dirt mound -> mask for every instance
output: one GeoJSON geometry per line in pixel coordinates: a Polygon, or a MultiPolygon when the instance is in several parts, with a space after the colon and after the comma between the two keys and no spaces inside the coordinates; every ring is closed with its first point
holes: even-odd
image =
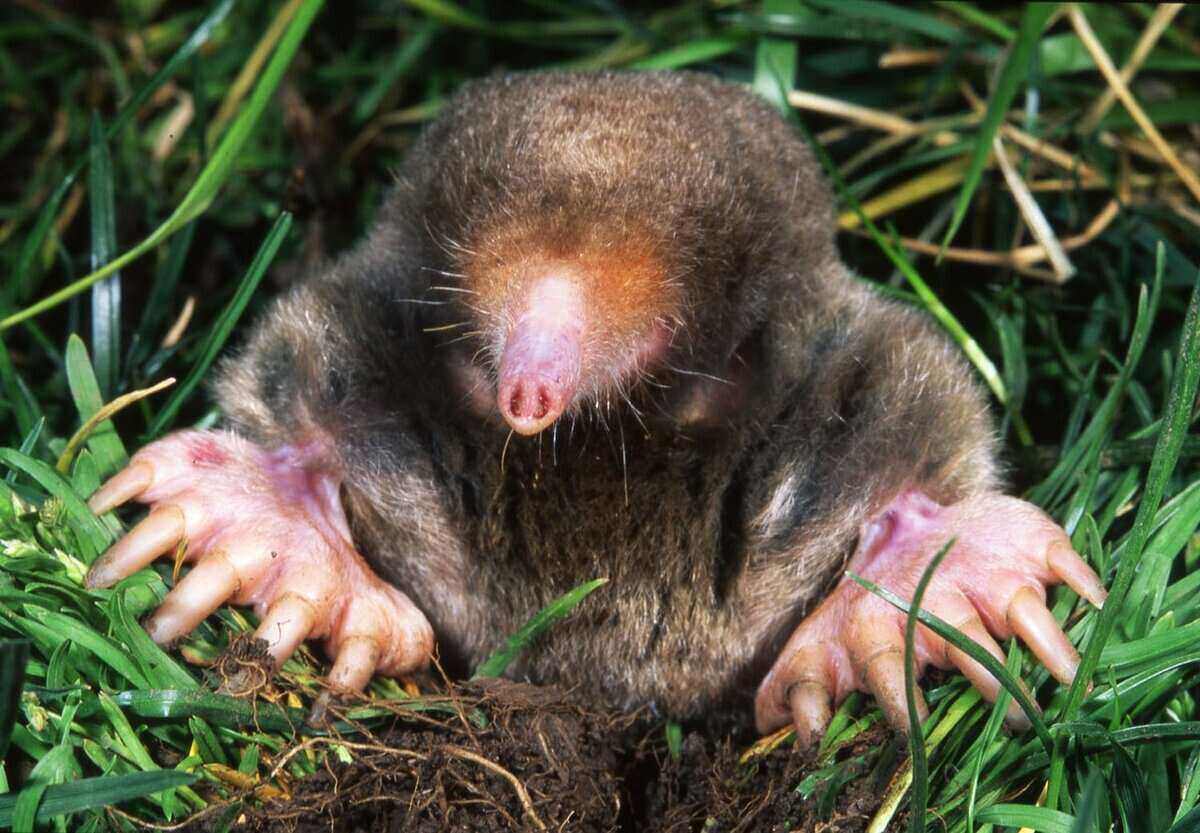
{"type": "MultiPolygon", "coordinates": [[[[882,790],[854,760],[871,758],[887,738],[884,730],[870,730],[837,756],[844,776],[821,780],[814,757],[785,747],[747,764],[738,759],[748,739],[719,730],[698,728],[685,735],[678,757],[670,756],[661,723],[646,715],[597,711],[569,693],[556,689],[494,679],[452,688],[432,711],[405,711],[386,730],[336,737],[310,738],[303,747],[343,745],[349,756],[325,755],[326,766],[314,776],[291,782],[289,794],[267,797],[261,790],[240,809],[231,829],[259,833],[432,833],[436,831],[634,831],[652,833],[744,831],[862,831],[879,802],[882,790]]],[[[216,816],[195,820],[194,833],[218,829],[216,816]]]]}

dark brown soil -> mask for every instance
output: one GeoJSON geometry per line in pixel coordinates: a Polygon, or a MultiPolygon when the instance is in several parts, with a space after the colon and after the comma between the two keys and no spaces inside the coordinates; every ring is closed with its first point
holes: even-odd
{"type": "MultiPolygon", "coordinates": [[[[786,745],[748,765],[738,762],[751,737],[730,738],[728,731],[696,729],[685,735],[678,759],[668,754],[662,724],[646,715],[598,712],[561,690],[491,679],[456,688],[440,703],[454,706],[439,712],[406,712],[384,731],[308,740],[307,747],[343,743],[353,762],[339,763],[336,755],[326,755],[327,766],[312,777],[290,782],[288,795],[264,799],[262,791],[239,808],[232,830],[259,833],[371,833],[454,831],[634,831],[652,833],[747,831],[862,831],[881,800],[884,782],[894,767],[880,751],[890,747],[888,734],[870,729],[836,756],[841,764],[830,778],[812,778],[815,759],[786,745]]],[[[222,829],[220,813],[196,820],[195,832],[222,829]]]]}
{"type": "Polygon", "coordinates": [[[865,758],[863,766],[846,765],[842,774],[849,782],[835,778],[815,784],[815,789],[798,789],[818,766],[814,756],[785,746],[751,764],[740,763],[742,753],[728,738],[715,743],[698,732],[687,737],[679,761],[667,761],[653,786],[653,795],[640,826],[629,828],[666,833],[756,831],[779,833],[786,831],[820,831],[824,833],[849,833],[864,830],[880,803],[884,791],[879,776],[888,777],[894,767],[884,767],[887,773],[871,772],[865,761],[875,759],[891,735],[879,728],[867,732],[836,757],[843,761],[865,758]]]}

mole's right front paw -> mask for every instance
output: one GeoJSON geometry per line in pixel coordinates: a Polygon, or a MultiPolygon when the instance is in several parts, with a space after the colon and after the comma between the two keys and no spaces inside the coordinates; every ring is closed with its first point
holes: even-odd
{"type": "Polygon", "coordinates": [[[151,504],[151,513],[94,563],[85,581],[90,588],[108,587],[183,544],[193,566],[144,625],[154,641],[164,645],[184,635],[225,602],[253,605],[262,621],[254,635],[268,641],[270,653],[278,666],[307,638],[323,639],[335,662],[329,681],[339,689],[360,690],[374,673],[402,674],[425,666],[432,652],[434,635],[427,619],[406,596],[376,577],[353,546],[339,497],[339,480],[319,463],[323,449],[317,444],[287,446],[268,452],[228,432],[185,430],[147,446],[90,498],[89,507],[99,515],[132,499],[151,504]]]}

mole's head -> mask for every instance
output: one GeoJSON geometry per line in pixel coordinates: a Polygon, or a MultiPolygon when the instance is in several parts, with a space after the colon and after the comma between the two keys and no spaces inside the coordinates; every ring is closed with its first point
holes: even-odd
{"type": "Polygon", "coordinates": [[[609,403],[652,375],[669,386],[674,367],[717,373],[766,316],[782,260],[794,255],[796,208],[817,214],[815,248],[832,251],[829,202],[809,156],[780,117],[747,91],[696,74],[533,74],[494,79],[467,86],[426,133],[406,164],[402,184],[418,207],[426,240],[430,294],[451,302],[441,320],[475,343],[472,365],[499,413],[518,434],[536,434],[573,409],[589,402],[609,403]]]}

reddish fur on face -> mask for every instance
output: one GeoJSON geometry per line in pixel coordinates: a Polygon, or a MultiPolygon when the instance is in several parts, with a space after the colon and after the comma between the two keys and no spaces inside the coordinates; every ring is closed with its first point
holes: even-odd
{"type": "Polygon", "coordinates": [[[533,285],[550,276],[572,282],[583,296],[584,320],[580,322],[582,363],[579,387],[581,394],[594,396],[610,385],[622,383],[666,348],[665,330],[679,317],[680,297],[676,287],[668,278],[662,261],[655,253],[656,247],[647,233],[598,217],[592,220],[575,217],[568,229],[557,228],[554,216],[526,217],[496,224],[468,242],[464,249],[473,253],[463,262],[464,287],[473,293],[472,302],[498,366],[506,340],[527,307],[533,285]]]}

